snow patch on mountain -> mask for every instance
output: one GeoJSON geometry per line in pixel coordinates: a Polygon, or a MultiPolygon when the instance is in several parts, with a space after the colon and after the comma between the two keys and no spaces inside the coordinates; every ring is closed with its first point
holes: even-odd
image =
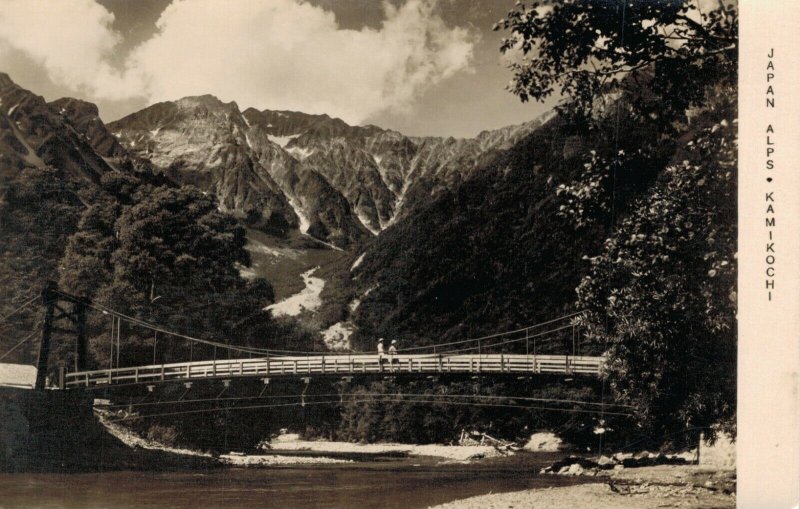
{"type": "Polygon", "coordinates": [[[385,228],[394,224],[398,218],[401,210],[405,202],[406,195],[413,181],[411,174],[407,175],[400,192],[397,197],[394,208],[392,216],[384,228],[385,228]]]}
{"type": "Polygon", "coordinates": [[[292,208],[297,216],[299,221],[299,229],[302,234],[306,234],[310,226],[310,222],[309,219],[302,210],[299,203],[295,198],[290,196],[287,193],[286,197],[289,204],[292,208]]]}
{"type": "Polygon", "coordinates": [[[285,149],[287,144],[292,140],[298,138],[299,134],[290,135],[286,136],[278,136],[270,134],[268,137],[270,140],[285,149]]]}
{"type": "Polygon", "coordinates": [[[357,267],[361,265],[365,256],[366,252],[364,252],[355,260],[350,269],[350,271],[354,271],[357,267]]]}
{"type": "Polygon", "coordinates": [[[305,159],[315,152],[311,149],[299,147],[291,147],[285,150],[292,155],[299,159],[305,159]]]}
{"type": "Polygon", "coordinates": [[[375,236],[379,234],[381,230],[375,228],[371,225],[371,221],[364,214],[360,209],[356,209],[355,212],[357,217],[364,227],[369,231],[375,236]]]}
{"type": "Polygon", "coordinates": [[[314,272],[320,268],[318,266],[303,273],[301,276],[306,287],[299,292],[281,301],[266,307],[265,310],[271,311],[273,316],[297,316],[304,312],[314,312],[321,306],[322,301],[320,296],[325,284],[324,278],[312,277],[314,272]]]}

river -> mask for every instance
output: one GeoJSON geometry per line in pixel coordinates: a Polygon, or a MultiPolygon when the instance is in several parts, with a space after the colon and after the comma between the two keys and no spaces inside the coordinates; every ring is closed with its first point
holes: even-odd
{"type": "Polygon", "coordinates": [[[470,464],[441,464],[435,459],[415,457],[373,462],[363,462],[312,467],[224,468],[200,471],[164,472],[136,472],[126,471],[72,474],[0,474],[0,508],[97,508],[120,509],[163,508],[186,509],[221,508],[239,509],[262,508],[390,508],[405,509],[420,508],[480,494],[573,484],[581,481],[561,476],[538,475],[539,469],[560,456],[546,453],[522,453],[510,457],[485,460],[470,464]]]}

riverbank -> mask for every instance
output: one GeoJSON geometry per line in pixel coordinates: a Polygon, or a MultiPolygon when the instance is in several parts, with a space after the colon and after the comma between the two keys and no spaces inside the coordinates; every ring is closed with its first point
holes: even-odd
{"type": "Polygon", "coordinates": [[[177,458],[184,457],[192,457],[223,465],[257,467],[349,463],[355,461],[369,461],[373,459],[401,458],[410,456],[435,458],[440,461],[466,463],[480,459],[495,458],[510,454],[490,446],[471,445],[467,446],[430,444],[422,445],[389,443],[381,444],[367,444],[327,441],[313,441],[301,440],[297,434],[289,434],[278,436],[269,444],[262,446],[263,454],[243,454],[237,453],[223,454],[217,457],[205,452],[167,446],[156,441],[143,438],[125,427],[110,421],[106,412],[99,410],[94,410],[99,422],[108,433],[131,449],[164,453],[177,458]]]}
{"type": "Polygon", "coordinates": [[[93,410],[93,399],[86,394],[70,391],[36,391],[3,386],[0,390],[0,472],[47,472],[70,473],[118,470],[201,470],[216,467],[219,463],[207,456],[189,451],[180,451],[145,443],[123,428],[103,421],[93,410]]]}
{"type": "Polygon", "coordinates": [[[542,509],[649,509],[669,507],[689,507],[693,509],[725,509],[735,507],[735,472],[731,470],[720,470],[690,465],[659,465],[659,466],[603,471],[594,478],[597,482],[561,487],[552,487],[504,493],[481,495],[434,506],[433,509],[500,509],[519,508],[542,509]]]}

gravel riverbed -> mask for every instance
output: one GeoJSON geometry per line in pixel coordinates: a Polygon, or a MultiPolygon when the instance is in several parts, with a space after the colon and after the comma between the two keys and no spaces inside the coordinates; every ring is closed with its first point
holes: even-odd
{"type": "Polygon", "coordinates": [[[692,465],[663,465],[605,472],[596,478],[597,482],[572,486],[546,488],[476,496],[435,506],[431,509],[513,509],[517,508],[536,509],[645,509],[668,508],[717,509],[732,509],[736,506],[735,491],[735,473],[731,470],[712,470],[692,465]]]}

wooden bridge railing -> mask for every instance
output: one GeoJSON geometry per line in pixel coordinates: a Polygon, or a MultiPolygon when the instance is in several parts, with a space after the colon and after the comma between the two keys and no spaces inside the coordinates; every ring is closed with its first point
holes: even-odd
{"type": "Polygon", "coordinates": [[[186,362],[67,373],[64,379],[65,388],[104,386],[119,384],[154,383],[165,381],[241,377],[271,377],[305,375],[414,374],[461,373],[488,374],[510,373],[527,374],[599,375],[605,359],[601,357],[555,355],[495,354],[437,355],[385,355],[382,361],[378,355],[329,354],[310,356],[282,356],[258,358],[186,362]]]}

